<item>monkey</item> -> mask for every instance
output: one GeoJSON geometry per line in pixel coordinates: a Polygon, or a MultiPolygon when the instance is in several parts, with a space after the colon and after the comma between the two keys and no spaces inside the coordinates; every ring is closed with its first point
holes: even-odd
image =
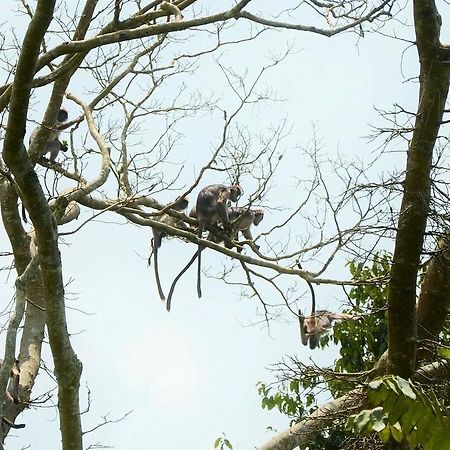
{"type": "Polygon", "coordinates": [[[304,317],[299,309],[299,320],[302,344],[306,346],[309,339],[309,347],[314,350],[319,344],[320,337],[328,331],[332,326],[333,321],[338,320],[357,320],[357,318],[351,314],[341,313],[335,313],[325,310],[317,310],[309,316],[304,317]]]}
{"type": "MultiPolygon", "coordinates": [[[[205,186],[198,194],[196,204],[196,215],[199,223],[198,234],[198,239],[202,238],[203,231],[206,226],[215,224],[220,220],[226,232],[230,230],[230,222],[228,212],[228,201],[236,203],[242,194],[242,188],[238,185],[233,185],[227,186],[219,184],[205,186]]],[[[200,299],[202,295],[201,286],[201,251],[202,247],[198,243],[197,258],[198,256],[197,275],[197,290],[198,296],[200,299]]]]}
{"type": "MultiPolygon", "coordinates": [[[[50,153],[49,162],[55,165],[56,159],[60,151],[66,152],[68,149],[64,144],[59,141],[59,137],[61,132],[61,128],[62,124],[68,120],[68,113],[65,108],[61,107],[58,113],[57,119],[48,137],[42,156],[45,159],[43,155],[50,153]]],[[[30,137],[30,142],[32,141],[37,132],[38,128],[36,128],[33,132],[30,137]]]]}
{"type": "MultiPolygon", "coordinates": [[[[253,223],[256,227],[262,220],[264,214],[263,210],[257,209],[251,209],[244,207],[230,207],[228,210],[231,223],[231,235],[229,235],[229,239],[225,240],[225,246],[228,248],[233,248],[232,239],[241,231],[245,238],[252,241],[252,238],[250,228],[253,223]]],[[[181,277],[195,261],[200,252],[204,250],[204,247],[198,249],[191,259],[180,272],[173,281],[169,292],[166,306],[168,311],[170,311],[171,301],[176,284],[181,277]]],[[[220,236],[216,235],[212,232],[210,232],[207,239],[217,243],[221,242],[220,236]]],[[[242,247],[238,247],[238,252],[242,251],[242,247]]],[[[191,210],[190,216],[193,217],[193,210],[191,210]]]]}
{"type": "MultiPolygon", "coordinates": [[[[232,185],[228,186],[221,184],[205,186],[198,194],[195,208],[190,209],[189,217],[197,219],[199,224],[197,235],[201,240],[205,227],[215,225],[220,221],[227,233],[231,232],[231,225],[228,212],[228,201],[237,202],[243,191],[241,187],[237,185],[232,185]]],[[[198,257],[197,280],[197,291],[199,299],[202,295],[201,288],[201,254],[203,247],[198,243],[198,248],[190,260],[173,281],[166,304],[166,310],[170,312],[171,300],[176,283],[194,262],[198,257]]],[[[208,239],[212,238],[211,231],[208,235],[208,239]]]]}
{"type": "MultiPolygon", "coordinates": [[[[253,241],[252,233],[250,229],[252,225],[257,226],[263,219],[264,215],[264,211],[260,209],[252,209],[248,207],[236,207],[228,206],[228,212],[230,225],[226,239],[223,239],[225,233],[222,233],[222,236],[211,231],[210,232],[207,239],[217,243],[225,242],[225,247],[231,249],[233,246],[231,242],[237,238],[240,231],[246,240],[253,241]]],[[[197,218],[196,208],[194,206],[189,213],[189,217],[193,218],[197,218]]],[[[238,247],[238,252],[242,252],[242,247],[238,247]]],[[[255,248],[259,250],[259,246],[255,244],[255,248]]]]}
{"type": "MultiPolygon", "coordinates": [[[[301,337],[302,344],[306,346],[309,340],[309,349],[315,349],[319,343],[320,337],[328,331],[332,326],[332,322],[336,320],[359,320],[360,317],[345,313],[335,313],[325,310],[315,310],[316,303],[315,292],[312,283],[307,280],[305,280],[310,288],[312,301],[311,315],[304,317],[300,309],[298,314],[301,337]]],[[[299,262],[298,266],[301,270],[302,268],[299,262]]]]}
{"type": "MultiPolygon", "coordinates": [[[[229,207],[229,216],[231,233],[229,236],[231,241],[237,239],[240,231],[245,239],[253,242],[253,237],[250,229],[252,225],[258,226],[264,217],[264,211],[260,209],[253,209],[246,207],[229,207]]],[[[232,248],[233,246],[231,242],[225,241],[225,248],[232,248]]],[[[238,247],[237,249],[238,253],[242,252],[242,247],[238,247]]],[[[259,250],[259,246],[255,244],[255,248],[259,250]]]]}
{"type": "MultiPolygon", "coordinates": [[[[154,269],[158,292],[161,300],[164,301],[165,297],[160,280],[158,266],[158,250],[161,246],[163,238],[167,235],[165,232],[152,227],[153,237],[151,241],[152,251],[154,258],[154,269]]],[[[185,223],[181,220],[173,217],[167,214],[163,214],[156,219],[156,220],[161,223],[175,227],[182,228],[186,228],[185,223]]],[[[171,208],[180,212],[186,209],[188,205],[188,199],[184,197],[177,197],[177,198],[171,208]]],[[[150,263],[152,254],[149,258],[149,265],[150,263]]]]}

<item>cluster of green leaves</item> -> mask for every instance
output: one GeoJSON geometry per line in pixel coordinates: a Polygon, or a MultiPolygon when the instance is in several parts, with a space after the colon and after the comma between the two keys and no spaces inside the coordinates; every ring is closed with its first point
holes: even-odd
{"type": "MultiPolygon", "coordinates": [[[[269,387],[262,383],[258,383],[258,392],[262,398],[262,407],[271,410],[275,408],[282,413],[296,419],[292,422],[299,420],[306,415],[306,413],[310,414],[315,408],[316,403],[314,394],[311,390],[307,394],[303,394],[300,390],[304,390],[306,386],[297,379],[287,382],[275,387],[269,387]]],[[[307,445],[298,447],[302,450],[307,448],[309,450],[336,450],[340,449],[348,433],[339,426],[334,426],[324,430],[322,434],[318,434],[315,438],[315,442],[307,445]]],[[[316,378],[316,384],[320,381],[316,378]]],[[[308,383],[311,383],[311,378],[308,383]]]]}
{"type": "Polygon", "coordinates": [[[229,450],[233,450],[233,446],[230,441],[226,438],[225,434],[223,432],[223,437],[220,437],[215,440],[214,447],[215,449],[224,450],[228,449],[229,450]]]}
{"type": "MultiPolygon", "coordinates": [[[[344,311],[352,314],[363,316],[363,321],[345,321],[334,326],[333,341],[340,344],[340,356],[335,363],[335,372],[357,372],[369,370],[387,349],[387,328],[386,307],[388,295],[388,287],[387,280],[391,265],[391,254],[383,252],[375,255],[370,265],[355,261],[351,261],[348,266],[354,280],[366,280],[379,279],[380,283],[374,284],[360,285],[352,288],[349,293],[349,298],[353,305],[353,309],[344,311]]],[[[349,384],[341,380],[330,379],[328,384],[333,396],[338,396],[352,388],[349,384]]],[[[327,344],[330,337],[326,335],[327,344]]]]}
{"type": "Polygon", "coordinates": [[[309,399],[306,397],[306,405],[304,405],[300,392],[300,380],[291,380],[288,384],[284,383],[276,388],[267,386],[261,382],[257,384],[258,393],[262,398],[261,408],[271,410],[276,407],[278,411],[288,416],[297,418],[302,417],[305,413],[305,406],[310,406],[314,401],[312,394],[309,399]]]}
{"type": "Polygon", "coordinates": [[[435,396],[431,390],[426,392],[411,382],[400,377],[391,375],[371,382],[368,387],[368,397],[371,404],[375,408],[363,410],[357,414],[350,416],[347,422],[347,428],[359,434],[366,435],[376,431],[383,443],[387,443],[392,438],[399,442],[406,440],[411,447],[415,448],[420,444],[424,446],[424,450],[441,450],[450,448],[450,417],[446,414],[446,410],[435,396]]]}

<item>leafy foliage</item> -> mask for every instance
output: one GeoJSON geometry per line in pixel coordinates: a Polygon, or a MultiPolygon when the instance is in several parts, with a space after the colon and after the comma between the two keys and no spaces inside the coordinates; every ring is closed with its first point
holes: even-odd
{"type": "MultiPolygon", "coordinates": [[[[370,369],[387,348],[387,328],[384,308],[386,307],[389,286],[385,283],[356,286],[350,290],[349,298],[355,306],[350,312],[357,315],[364,315],[364,320],[360,322],[356,321],[347,321],[336,326],[333,335],[334,343],[340,342],[341,346],[340,352],[341,358],[336,361],[336,370],[352,372],[370,369]]],[[[354,261],[347,264],[354,280],[364,280],[376,278],[387,280],[391,265],[391,255],[387,253],[376,254],[370,267],[354,261]]]]}
{"type": "MultiPolygon", "coordinates": [[[[264,383],[258,383],[258,392],[262,399],[262,408],[270,410],[277,407],[278,411],[291,417],[302,417],[306,411],[300,393],[300,380],[291,380],[288,385],[288,386],[283,389],[279,389],[274,393],[275,388],[266,386],[264,383]]],[[[306,398],[306,406],[312,405],[313,398],[306,398]]]]}
{"type": "MultiPolygon", "coordinates": [[[[388,285],[382,281],[387,280],[391,265],[391,256],[388,252],[375,254],[370,266],[354,261],[349,262],[348,266],[354,280],[380,279],[380,283],[356,286],[350,290],[349,297],[354,307],[346,312],[363,316],[363,321],[345,321],[334,326],[333,339],[335,343],[340,343],[340,358],[336,361],[334,370],[338,372],[358,372],[371,369],[373,365],[387,349],[387,338],[386,307],[388,292],[388,285]]],[[[330,379],[328,384],[333,396],[339,396],[353,386],[341,380],[330,379]]],[[[329,341],[331,337],[327,336],[323,339],[329,341]]]]}
{"type": "Polygon", "coordinates": [[[225,434],[223,434],[223,437],[220,437],[216,439],[214,445],[214,449],[225,450],[233,450],[233,446],[230,441],[226,438],[225,434]]]}
{"type": "Polygon", "coordinates": [[[370,403],[376,407],[369,410],[364,410],[350,417],[347,422],[347,428],[365,436],[375,431],[383,442],[387,442],[391,437],[400,443],[404,438],[412,448],[416,448],[418,444],[422,444],[425,450],[440,450],[450,448],[450,418],[438,400],[431,391],[424,392],[421,388],[409,381],[397,376],[390,375],[374,381],[369,384],[368,396],[370,403]]]}
{"type": "MultiPolygon", "coordinates": [[[[370,265],[351,260],[348,266],[354,280],[362,280],[380,278],[380,284],[363,285],[352,288],[348,296],[354,307],[346,312],[363,316],[364,321],[345,321],[335,326],[332,339],[328,334],[321,338],[321,347],[327,347],[333,338],[334,343],[340,343],[340,357],[336,362],[334,370],[338,372],[355,372],[367,370],[372,367],[374,362],[383,354],[387,347],[387,329],[385,317],[385,306],[387,301],[388,289],[387,284],[383,282],[389,274],[391,261],[391,255],[387,253],[380,253],[375,255],[370,265]]],[[[321,380],[320,376],[305,376],[302,372],[299,376],[276,386],[269,387],[262,383],[258,383],[258,392],[262,398],[262,407],[269,410],[276,408],[282,413],[299,421],[314,409],[316,389],[321,380]]],[[[336,449],[342,448],[342,444],[350,431],[344,429],[343,425],[336,423],[322,434],[317,436],[316,441],[300,449],[307,448],[311,450],[336,449]]],[[[337,396],[353,387],[353,385],[345,381],[330,378],[325,381],[333,396],[337,396]]]]}

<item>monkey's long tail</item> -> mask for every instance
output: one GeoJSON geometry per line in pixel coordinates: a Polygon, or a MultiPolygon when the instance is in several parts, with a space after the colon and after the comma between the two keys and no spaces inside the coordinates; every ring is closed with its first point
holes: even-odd
{"type": "MultiPolygon", "coordinates": [[[[312,283],[307,280],[305,280],[310,288],[312,301],[311,315],[312,317],[315,313],[316,307],[316,300],[314,288],[312,284],[312,283]]],[[[303,269],[301,265],[300,262],[297,262],[297,265],[300,270],[304,270],[303,269]]]]}
{"type": "Polygon", "coordinates": [[[191,259],[186,265],[180,272],[173,281],[167,298],[166,307],[167,311],[170,311],[171,305],[171,301],[174,291],[176,285],[178,281],[182,276],[189,268],[195,261],[199,253],[198,249],[194,254],[191,259]]]}
{"type": "Polygon", "coordinates": [[[160,298],[163,302],[165,300],[165,296],[163,291],[162,288],[159,275],[158,260],[158,247],[159,246],[155,245],[153,255],[154,253],[154,269],[157,286],[160,298]]]}
{"type": "Polygon", "coordinates": [[[200,247],[199,245],[198,249],[197,254],[198,252],[198,259],[197,278],[197,290],[198,298],[201,298],[202,294],[201,287],[201,251],[202,251],[204,247],[200,247]]]}

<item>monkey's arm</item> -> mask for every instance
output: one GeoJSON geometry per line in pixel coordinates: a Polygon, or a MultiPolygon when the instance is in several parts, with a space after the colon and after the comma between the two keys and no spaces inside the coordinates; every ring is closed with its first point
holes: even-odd
{"type": "Polygon", "coordinates": [[[219,191],[219,192],[217,196],[217,210],[219,213],[223,222],[224,227],[228,227],[230,222],[229,219],[227,202],[228,202],[230,195],[231,192],[229,188],[224,188],[219,191]]]}
{"type": "Polygon", "coordinates": [[[306,346],[308,343],[308,337],[306,334],[305,325],[304,323],[305,319],[299,310],[299,325],[300,329],[301,337],[302,344],[306,346]]]}

